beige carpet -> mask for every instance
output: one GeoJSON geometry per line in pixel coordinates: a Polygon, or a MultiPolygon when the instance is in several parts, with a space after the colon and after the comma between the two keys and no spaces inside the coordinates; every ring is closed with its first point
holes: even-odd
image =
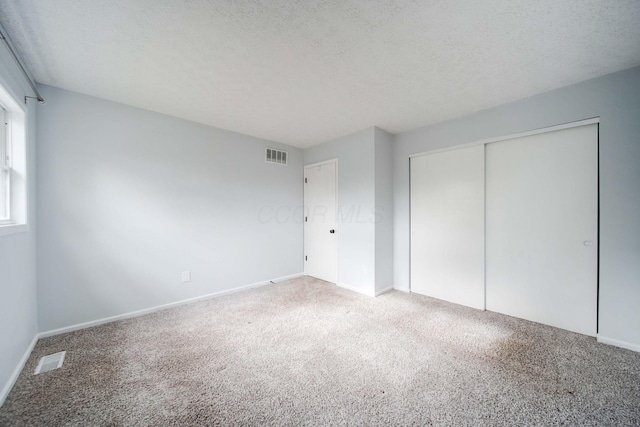
{"type": "Polygon", "coordinates": [[[595,339],[493,313],[477,311],[413,294],[394,292],[372,299],[314,279],[302,278],[114,323],[40,340],[0,413],[0,426],[116,425],[514,425],[640,425],[640,354],[596,343],[595,339]],[[32,374],[41,356],[64,350],[68,351],[63,368],[36,376],[32,374]]]}

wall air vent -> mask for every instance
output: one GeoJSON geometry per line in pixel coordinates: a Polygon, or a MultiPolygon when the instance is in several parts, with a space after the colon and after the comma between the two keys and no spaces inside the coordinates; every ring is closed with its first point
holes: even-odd
{"type": "Polygon", "coordinates": [[[37,367],[34,374],[40,374],[52,370],[57,369],[61,367],[64,361],[66,351],[62,351],[57,353],[45,356],[41,358],[37,367]]]}
{"type": "Polygon", "coordinates": [[[288,154],[286,151],[278,150],[270,148],[266,148],[266,156],[265,158],[266,162],[279,164],[286,165],[287,163],[288,154]]]}

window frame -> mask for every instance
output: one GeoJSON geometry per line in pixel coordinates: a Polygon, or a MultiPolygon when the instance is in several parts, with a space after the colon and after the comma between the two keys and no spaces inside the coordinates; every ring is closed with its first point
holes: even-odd
{"type": "Polygon", "coordinates": [[[8,134],[10,129],[9,124],[9,115],[7,110],[1,102],[0,105],[0,226],[13,223],[11,216],[11,150],[10,137],[8,134]],[[2,175],[7,176],[4,181],[2,175]]]}
{"type": "Polygon", "coordinates": [[[19,102],[19,97],[9,90],[10,86],[0,76],[0,107],[3,111],[0,115],[2,138],[1,143],[3,147],[0,151],[0,171],[7,174],[6,186],[0,193],[0,197],[5,197],[7,215],[0,213],[0,236],[29,231],[28,216],[28,179],[29,179],[27,166],[28,152],[27,136],[28,110],[26,105],[19,102]]]}

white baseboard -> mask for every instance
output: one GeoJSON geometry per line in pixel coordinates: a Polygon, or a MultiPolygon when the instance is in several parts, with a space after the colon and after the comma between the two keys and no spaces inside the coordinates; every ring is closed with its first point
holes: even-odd
{"type": "Polygon", "coordinates": [[[385,288],[379,291],[375,292],[375,295],[376,297],[383,294],[393,290],[395,288],[392,286],[385,288]]]}
{"type": "Polygon", "coordinates": [[[628,342],[615,339],[602,336],[598,334],[597,337],[597,342],[601,343],[614,346],[619,347],[637,352],[640,352],[640,344],[636,344],[628,342]]]}
{"type": "Polygon", "coordinates": [[[42,332],[37,335],[37,338],[43,338],[70,332],[120,320],[137,317],[159,311],[183,305],[213,298],[219,297],[238,292],[267,285],[272,283],[279,282],[303,276],[303,273],[299,273],[265,281],[251,284],[231,289],[183,300],[135,311],[86,322],[56,329],[42,332]]]}
{"type": "Polygon", "coordinates": [[[394,287],[395,290],[407,293],[410,293],[410,288],[400,287],[394,287]]]}
{"type": "Polygon", "coordinates": [[[356,287],[342,283],[336,283],[336,285],[342,288],[359,293],[372,297],[375,297],[375,291],[370,291],[357,287],[356,287]]]}
{"type": "Polygon", "coordinates": [[[0,407],[3,405],[6,399],[22,371],[38,340],[38,334],[32,340],[14,371],[0,393],[0,407]]]}

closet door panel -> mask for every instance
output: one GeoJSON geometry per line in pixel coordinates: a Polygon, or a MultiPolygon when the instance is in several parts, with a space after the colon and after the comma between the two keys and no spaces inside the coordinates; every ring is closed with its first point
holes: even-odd
{"type": "Polygon", "coordinates": [[[597,324],[597,250],[598,246],[597,163],[598,124],[594,124],[488,144],[486,148],[486,309],[589,335],[595,336],[597,324]]]}
{"type": "Polygon", "coordinates": [[[477,146],[453,150],[411,158],[411,291],[467,306],[484,309],[484,146],[477,146]]]}

